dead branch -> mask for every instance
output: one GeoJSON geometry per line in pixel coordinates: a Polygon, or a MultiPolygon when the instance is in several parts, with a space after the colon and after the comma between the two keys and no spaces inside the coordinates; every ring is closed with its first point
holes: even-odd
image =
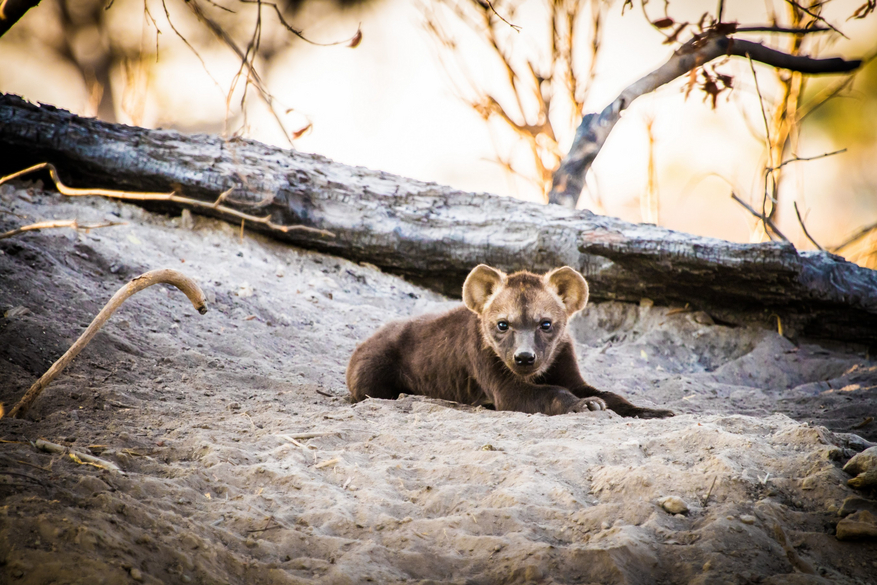
{"type": "Polygon", "coordinates": [[[824,248],[811,236],[806,227],[803,220],[796,201],[793,204],[798,221],[802,230],[804,234],[808,239],[815,247],[821,251],[824,251],[824,248]]]}
{"type": "Polygon", "coordinates": [[[787,3],[794,8],[812,17],[815,21],[819,21],[823,23],[833,31],[848,40],[850,39],[841,31],[832,25],[823,17],[817,13],[805,7],[793,0],[786,0],[787,3]]]}
{"type": "Polygon", "coordinates": [[[146,273],[133,279],[120,289],[116,293],[93,320],[89,326],[67,351],[30,388],[8,414],[14,418],[22,418],[39,395],[94,337],[104,324],[127,298],[152,285],[162,283],[173,285],[185,294],[199,313],[203,314],[207,312],[206,301],[204,294],[195,282],[180,272],[170,269],[158,269],[146,273]]]}
{"type": "Polygon", "coordinates": [[[100,458],[71,449],[67,447],[46,441],[42,439],[38,439],[34,444],[35,447],[46,452],[55,454],[66,455],[78,463],[83,464],[88,464],[114,472],[124,474],[124,471],[114,463],[100,458]]]}
{"type": "Polygon", "coordinates": [[[510,22],[498,12],[492,3],[488,0],[484,0],[493,13],[503,22],[511,28],[517,32],[521,32],[521,26],[515,25],[510,22]]]}
{"type": "Polygon", "coordinates": [[[786,242],[790,241],[782,234],[771,220],[758,212],[732,192],[731,195],[732,199],[734,200],[742,206],[754,216],[759,219],[774,233],[781,239],[786,242]]]}
{"type": "MultiPolygon", "coordinates": [[[[764,182],[761,212],[759,216],[762,220],[762,226],[766,233],[768,231],[766,225],[771,216],[767,212],[767,203],[770,198],[772,205],[771,210],[775,209],[776,195],[778,183],[775,175],[776,169],[769,164],[765,166],[764,175],[764,182]],[[769,192],[769,187],[768,183],[772,178],[772,196],[769,192]]],[[[774,149],[774,143],[771,139],[770,123],[769,123],[763,97],[754,65],[751,56],[747,55],[748,62],[751,70],[765,130],[765,139],[768,151],[768,159],[772,161],[774,149]]],[[[739,201],[733,193],[732,197],[739,201]]]]}
{"type": "Polygon", "coordinates": [[[215,202],[210,203],[177,195],[175,191],[169,192],[136,192],[106,189],[85,189],[68,187],[61,181],[56,168],[51,163],[43,162],[14,173],[0,177],[0,185],[24,175],[46,169],[59,192],[63,195],[71,197],[80,196],[99,196],[124,200],[147,201],[167,201],[199,208],[208,208],[233,217],[241,219],[243,228],[243,222],[247,221],[264,225],[271,229],[286,233],[292,231],[302,231],[332,238],[334,234],[328,231],[301,225],[284,225],[273,223],[268,215],[261,217],[250,215],[224,205],[219,204],[227,198],[233,189],[223,192],[215,202]]]}
{"type": "Polygon", "coordinates": [[[78,224],[77,219],[71,220],[58,220],[39,222],[23,226],[4,233],[0,234],[0,239],[8,238],[28,231],[32,231],[44,229],[61,228],[67,227],[77,230],[88,230],[121,225],[125,225],[125,222],[107,222],[99,224],[82,225],[78,224]]]}
{"type": "Polygon", "coordinates": [[[350,38],[339,41],[334,41],[326,43],[322,43],[311,40],[304,36],[302,31],[291,26],[283,16],[280,8],[276,3],[260,0],[238,0],[246,4],[258,4],[261,6],[268,6],[274,10],[279,22],[291,33],[303,41],[314,46],[327,47],[336,46],[344,44],[351,48],[356,48],[361,42],[363,35],[360,27],[350,38]]]}
{"type": "Polygon", "coordinates": [[[770,26],[736,26],[735,32],[740,33],[762,32],[784,34],[800,35],[827,32],[832,32],[832,29],[824,27],[792,27],[770,26]]]}
{"type": "Polygon", "coordinates": [[[838,58],[818,59],[784,53],[751,41],[735,38],[713,32],[708,32],[696,36],[681,46],[665,64],[626,88],[620,95],[599,114],[593,113],[585,115],[576,132],[572,147],[553,176],[553,185],[549,197],[549,202],[575,208],[584,185],[585,175],[623,112],[636,99],[719,57],[728,56],[748,57],[755,61],[778,68],[809,74],[845,73],[857,69],[862,61],[838,58]]]}
{"type": "Polygon", "coordinates": [[[776,170],[781,168],[791,163],[798,162],[803,162],[816,160],[839,154],[845,153],[848,149],[844,148],[838,150],[817,155],[810,157],[801,157],[795,156],[780,163],[777,167],[773,167],[772,170],[776,170]]]}

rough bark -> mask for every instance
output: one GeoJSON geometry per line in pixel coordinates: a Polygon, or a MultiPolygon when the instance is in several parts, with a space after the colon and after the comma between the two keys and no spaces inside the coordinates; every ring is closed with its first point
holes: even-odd
{"type": "Polygon", "coordinates": [[[738,323],[755,321],[776,327],[774,315],[781,317],[785,333],[871,343],[877,343],[877,273],[826,253],[797,252],[789,243],[741,244],[689,235],[650,225],[640,225],[559,206],[544,206],[486,194],[468,193],[371,170],[335,163],[321,156],[293,152],[252,141],[129,127],[80,118],[48,106],[37,107],[13,96],[0,96],[0,171],[8,173],[45,160],[57,165],[65,182],[76,187],[124,188],[154,191],[175,189],[182,195],[211,202],[231,188],[235,188],[222,202],[256,215],[268,213],[277,224],[302,224],[334,232],[334,239],[303,231],[280,232],[255,223],[247,229],[262,231],[289,243],[369,263],[456,296],[469,269],[482,262],[508,271],[522,269],[544,271],[565,264],[581,270],[590,281],[592,298],[637,301],[645,297],[660,304],[685,305],[704,310],[723,321],[738,323]]]}

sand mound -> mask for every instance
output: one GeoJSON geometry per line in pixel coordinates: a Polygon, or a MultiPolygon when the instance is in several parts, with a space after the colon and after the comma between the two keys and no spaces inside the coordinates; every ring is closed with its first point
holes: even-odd
{"type": "Polygon", "coordinates": [[[626,420],[610,412],[547,416],[498,412],[416,397],[348,404],[343,372],[353,347],[388,319],[445,308],[451,301],[368,266],[280,245],[211,220],[167,217],[104,200],[70,201],[53,194],[0,187],[0,229],[39,219],[122,220],[128,224],[84,233],[55,230],[0,240],[0,398],[8,409],[70,344],[118,287],[134,275],[159,267],[175,267],[199,281],[208,296],[210,312],[200,317],[178,290],[156,287],[136,295],[39,399],[28,420],[0,419],[0,581],[12,583],[723,583],[869,583],[877,567],[877,540],[838,541],[839,510],[867,524],[874,493],[849,488],[842,464],[877,438],[877,423],[861,424],[877,412],[877,366],[861,347],[791,341],[773,332],[717,324],[705,313],[617,303],[593,304],[575,323],[581,366],[591,384],[624,394],[636,404],[672,408],[680,415],[668,420],[626,420]],[[38,437],[115,462],[125,473],[114,473],[34,449],[38,437]]]}

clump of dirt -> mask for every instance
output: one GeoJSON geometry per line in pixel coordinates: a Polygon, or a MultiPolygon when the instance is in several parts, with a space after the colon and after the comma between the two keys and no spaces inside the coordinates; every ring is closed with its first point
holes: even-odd
{"type": "Polygon", "coordinates": [[[87,232],[54,229],[0,241],[0,399],[8,409],[69,346],[118,287],[150,268],[175,267],[197,280],[207,295],[211,312],[199,316],[180,292],[156,286],[133,297],[38,400],[28,420],[0,419],[0,581],[7,583],[750,583],[867,583],[877,567],[877,542],[836,540],[835,526],[854,495],[868,506],[875,494],[851,490],[841,465],[877,436],[877,367],[863,348],[787,339],[772,331],[716,325],[707,314],[617,303],[593,304],[575,323],[580,363],[588,381],[645,406],[672,408],[679,416],[664,420],[623,419],[610,412],[547,416],[498,412],[416,397],[349,404],[343,376],[352,348],[387,320],[449,307],[454,302],[368,266],[279,244],[216,221],[152,214],[132,206],[98,199],[68,200],[38,187],[0,187],[0,230],[50,218],[126,221],[126,225],[87,232]],[[121,474],[34,449],[38,437],[114,462],[121,474]]]}

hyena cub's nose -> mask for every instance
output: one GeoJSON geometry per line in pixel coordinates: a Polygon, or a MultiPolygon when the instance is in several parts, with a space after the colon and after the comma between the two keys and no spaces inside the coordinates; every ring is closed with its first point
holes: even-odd
{"type": "Polygon", "coordinates": [[[516,365],[534,365],[536,357],[534,353],[526,351],[515,353],[514,358],[516,365]]]}

